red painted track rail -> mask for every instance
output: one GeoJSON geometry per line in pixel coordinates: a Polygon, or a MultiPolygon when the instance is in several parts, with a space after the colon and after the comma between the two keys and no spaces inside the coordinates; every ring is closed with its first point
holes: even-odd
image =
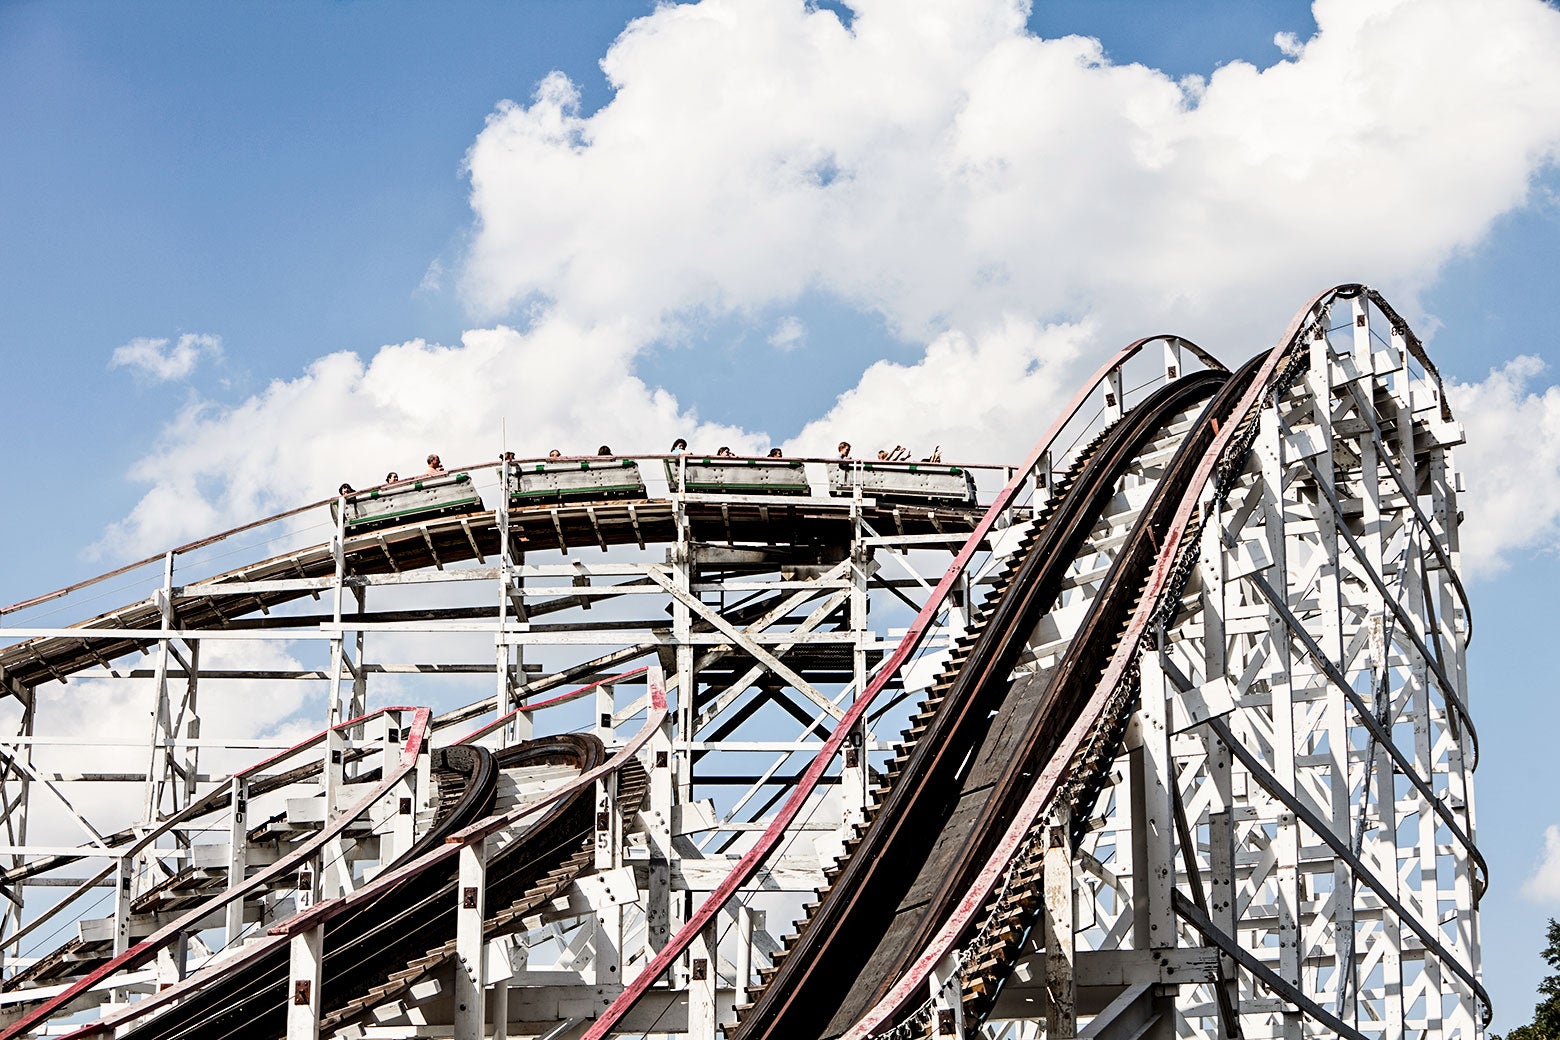
{"type": "Polygon", "coordinates": [[[583,1036],[585,1040],[602,1040],[665,972],[740,888],[747,884],[784,839],[848,737],[874,701],[917,652],[929,632],[997,524],[1031,482],[1031,473],[1054,448],[1060,435],[1097,392],[1148,345],[1173,339],[1188,346],[1208,367],[1224,372],[1224,366],[1205,352],[1176,337],[1161,335],[1137,340],[1113,356],[1075,396],[999,494],[955,558],[889,658],[836,725],[769,826],[677,933],[583,1036]]]}

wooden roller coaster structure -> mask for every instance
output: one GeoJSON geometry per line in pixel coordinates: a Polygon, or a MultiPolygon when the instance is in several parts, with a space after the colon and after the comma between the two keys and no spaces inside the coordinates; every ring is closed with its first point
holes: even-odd
{"type": "Polygon", "coordinates": [[[1390,304],[1364,285],[1338,285],[1307,302],[1276,345],[1233,372],[1181,337],[1151,336],[1109,358],[1017,467],[671,457],[498,461],[294,509],[0,610],[0,685],[13,736],[1,738],[0,1036],[249,1037],[830,1037],[1478,1037],[1490,1011],[1479,976],[1477,905],[1488,878],[1475,838],[1472,774],[1479,750],[1465,683],[1471,614],[1458,574],[1458,427],[1425,349],[1390,304]],[[132,697],[147,709],[147,734],[83,733],[83,717],[132,697]],[[269,697],[268,731],[242,729],[269,697]]]}

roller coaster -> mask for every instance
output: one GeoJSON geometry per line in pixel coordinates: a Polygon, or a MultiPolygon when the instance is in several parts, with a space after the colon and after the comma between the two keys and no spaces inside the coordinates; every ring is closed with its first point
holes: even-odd
{"type": "Polygon", "coordinates": [[[1457,572],[1460,481],[1451,454],[1463,438],[1423,344],[1378,292],[1342,284],[1310,299],[1277,342],[1234,371],[1180,336],[1145,337],[1108,358],[1017,465],[658,456],[513,459],[429,474],[298,507],[0,610],[0,820],[0,1038],[540,1037],[851,1038],[1479,1037],[1491,1010],[1480,980],[1477,907],[1488,877],[1476,843],[1472,774],[1479,752],[1464,668],[1473,619],[1457,572]]]}

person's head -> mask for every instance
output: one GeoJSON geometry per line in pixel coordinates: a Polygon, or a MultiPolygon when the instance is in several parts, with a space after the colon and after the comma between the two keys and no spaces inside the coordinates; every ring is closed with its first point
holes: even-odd
{"type": "Polygon", "coordinates": [[[354,493],[354,490],[350,483],[342,483],[338,490],[339,495],[346,496],[354,493]]]}
{"type": "Polygon", "coordinates": [[[439,455],[435,454],[430,454],[427,458],[426,462],[430,470],[442,470],[443,468],[439,455]]]}
{"type": "Polygon", "coordinates": [[[603,444],[598,449],[597,456],[611,456],[613,453],[611,449],[608,445],[603,444]]]}
{"type": "Polygon", "coordinates": [[[769,458],[778,458],[782,457],[781,448],[775,447],[769,450],[768,455],[769,458]]]}
{"type": "Polygon", "coordinates": [[[841,458],[849,457],[851,450],[851,444],[847,441],[841,441],[838,445],[838,453],[841,458]]]}
{"type": "Polygon", "coordinates": [[[877,457],[880,461],[888,459],[889,453],[885,450],[879,450],[877,453],[877,457]]]}
{"type": "Polygon", "coordinates": [[[671,452],[688,451],[688,442],[684,439],[679,437],[671,444],[671,452]]]}
{"type": "Polygon", "coordinates": [[[719,457],[732,457],[734,454],[728,446],[722,446],[718,448],[717,455],[719,457]]]}
{"type": "Polygon", "coordinates": [[[391,471],[386,474],[385,483],[393,483],[399,480],[398,472],[391,471]]]}
{"type": "Polygon", "coordinates": [[[561,451],[555,448],[548,451],[548,458],[561,458],[561,451]]]}
{"type": "Polygon", "coordinates": [[[513,462],[516,457],[514,451],[504,451],[501,456],[501,461],[509,462],[513,462]]]}

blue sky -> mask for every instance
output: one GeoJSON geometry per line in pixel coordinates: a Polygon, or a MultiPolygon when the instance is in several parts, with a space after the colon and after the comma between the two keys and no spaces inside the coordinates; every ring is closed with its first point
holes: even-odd
{"type": "MultiPolygon", "coordinates": [[[[1103,48],[1083,75],[1054,74],[1038,94],[1006,27],[967,46],[1011,56],[981,65],[983,97],[1010,100],[1029,123],[1056,117],[1069,149],[1060,160],[1007,148],[1011,132],[978,139],[959,158],[1034,169],[1053,192],[1026,219],[1065,261],[1047,267],[1001,238],[931,271],[900,264],[899,253],[956,254],[963,244],[929,221],[908,248],[885,231],[895,211],[820,246],[812,259],[743,197],[742,172],[781,134],[827,192],[838,168],[884,196],[925,186],[871,178],[873,140],[916,156],[918,119],[937,129],[937,59],[964,60],[930,48],[925,79],[905,86],[907,111],[874,123],[875,83],[808,51],[796,18],[741,36],[765,5],[727,0],[731,47],[772,45],[787,60],[736,72],[679,37],[670,17],[613,51],[619,90],[600,66],[627,24],[652,5],[599,2],[314,4],[266,5],[19,3],[0,4],[0,346],[9,383],[7,449],[27,488],[0,513],[7,554],[0,597],[8,602],[98,571],[133,549],[183,536],[178,518],[147,504],[149,488],[200,499],[212,523],[329,490],[345,461],[309,441],[307,426],[338,410],[370,409],[352,376],[305,377],[320,357],[349,350],[368,363],[386,343],[459,344],[464,333],[505,323],[518,331],[511,349],[557,390],[644,408],[644,451],[661,448],[662,424],[800,445],[841,425],[882,423],[881,388],[938,380],[928,343],[947,341],[979,401],[982,365],[1030,359],[1002,422],[910,428],[904,436],[955,443],[973,456],[1012,453],[1045,426],[1046,376],[1065,394],[1075,365],[1122,338],[1170,324],[1234,361],[1264,347],[1308,293],[1333,280],[1365,279],[1404,303],[1446,373],[1472,385],[1520,354],[1554,361],[1560,238],[1554,106],[1527,109],[1549,38],[1519,29],[1509,56],[1477,122],[1449,101],[1426,101],[1426,139],[1445,121],[1450,144],[1428,159],[1406,139],[1333,188],[1325,169],[1305,174],[1316,139],[1241,114],[1242,91],[1283,113],[1285,72],[1275,33],[1310,39],[1320,19],[1303,3],[1035,2],[1026,29],[1043,37],[1094,36],[1103,48]],[[1198,196],[1179,175],[1167,183],[1210,212],[1206,237],[1166,216],[1164,183],[1116,173],[1108,114],[1140,104],[1153,113],[1187,76],[1202,77],[1209,131],[1179,126],[1149,143],[1171,149],[1195,132],[1255,153],[1264,189],[1198,196]],[[547,270],[513,275],[507,210],[472,199],[475,176],[536,200],[524,219],[610,214],[597,243],[565,228],[533,232],[547,270]],[[723,126],[722,138],[689,137],[675,110],[702,90],[672,81],[684,65],[746,99],[776,84],[778,101],[723,126]],[[159,382],[109,359],[137,337],[177,340],[182,333],[221,338],[187,377],[159,382]],[[191,446],[271,423],[301,454],[227,455],[191,446]],[[719,220],[656,223],[662,182],[708,191],[719,220]],[[822,67],[854,106],[838,118],[827,98],[793,106],[785,92],[822,67]],[[703,261],[730,242],[775,256],[773,272],[703,261]],[[658,154],[633,142],[660,134],[693,157],[656,182],[658,154]],[[538,328],[570,344],[558,370],[542,368],[538,328]],[[537,85],[556,69],[576,93],[538,100],[537,85]],[[537,127],[558,114],[578,123],[563,145],[537,127]],[[566,146],[578,150],[564,176],[539,180],[566,146]],[[806,333],[783,348],[770,341],[788,318],[806,333]],[[1104,175],[1075,183],[1055,171],[1071,162],[1104,175]],[[1091,249],[1130,273],[1087,272],[1091,249]],[[667,267],[697,292],[657,282],[662,246],[667,267]],[[298,382],[296,404],[277,403],[274,380],[298,382]],[[192,458],[206,470],[183,485],[169,475],[192,458]],[[1087,196],[1094,182],[1122,194],[1119,206],[1087,196]],[[1295,192],[1293,205],[1264,205],[1267,189],[1295,192]],[[732,176],[701,182],[696,173],[724,162],[732,176]],[[219,474],[223,465],[246,470],[244,487],[219,474]],[[613,165],[611,147],[650,163],[613,165]],[[987,327],[1000,309],[1022,329],[987,327]],[[1056,214],[1094,206],[1087,224],[1056,214]],[[1140,230],[1113,227],[1118,209],[1140,230]]],[[[1493,562],[1475,584],[1474,700],[1488,751],[1478,773],[1481,839],[1496,875],[1483,911],[1486,969],[1500,1027],[1523,1019],[1532,1001],[1543,914],[1560,911],[1519,894],[1560,814],[1555,784],[1534,777],[1560,720],[1546,658],[1560,465],[1542,446],[1560,427],[1550,373],[1534,372],[1471,424],[1498,488],[1529,481],[1544,504],[1526,527],[1490,513],[1493,562]],[[1525,458],[1492,449],[1507,436],[1529,447],[1525,458]]],[[[1319,46],[1298,63],[1345,62],[1382,44],[1329,3],[1337,52],[1319,46]]],[[[1449,30],[1428,17],[1376,59],[1407,64],[1449,30]]],[[[502,413],[510,430],[567,431],[580,412],[502,413]]],[[[1542,6],[1507,0],[1489,7],[1491,24],[1541,19],[1542,6]]],[[[1469,60],[1443,76],[1474,95],[1493,78],[1469,60]]],[[[387,433],[372,450],[412,452],[387,433]]],[[[1321,163],[1355,162],[1342,144],[1321,163]]]]}

